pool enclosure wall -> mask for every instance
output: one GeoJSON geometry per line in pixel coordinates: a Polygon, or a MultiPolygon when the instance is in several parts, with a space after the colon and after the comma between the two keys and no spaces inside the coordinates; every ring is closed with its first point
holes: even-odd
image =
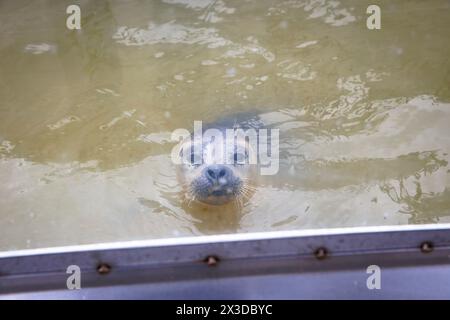
{"type": "Polygon", "coordinates": [[[384,299],[388,298],[409,299],[423,298],[450,299],[450,224],[381,227],[363,227],[340,229],[309,230],[222,235],[138,241],[14,251],[0,253],[0,297],[4,299],[23,298],[58,298],[71,299],[79,298],[185,299],[340,299],[344,298],[363,299],[384,299]],[[68,289],[69,277],[73,275],[69,266],[79,267],[79,289],[68,289]]]}

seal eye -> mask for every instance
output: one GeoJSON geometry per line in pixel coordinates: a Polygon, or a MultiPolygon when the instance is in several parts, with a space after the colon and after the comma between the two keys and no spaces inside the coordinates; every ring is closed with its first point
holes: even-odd
{"type": "Polygon", "coordinates": [[[183,160],[183,163],[187,165],[196,166],[200,166],[202,163],[202,156],[198,154],[193,151],[185,154],[182,149],[180,152],[180,156],[183,160]]]}
{"type": "Polygon", "coordinates": [[[246,158],[247,158],[246,155],[247,154],[236,152],[233,155],[233,162],[236,164],[245,164],[246,158]]]}
{"type": "Polygon", "coordinates": [[[202,164],[202,157],[199,155],[193,152],[190,155],[189,160],[189,164],[197,166],[202,164]]]}

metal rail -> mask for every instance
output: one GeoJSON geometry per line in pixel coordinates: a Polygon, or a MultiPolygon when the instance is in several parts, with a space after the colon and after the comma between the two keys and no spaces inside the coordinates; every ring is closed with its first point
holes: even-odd
{"type": "Polygon", "coordinates": [[[164,239],[0,252],[0,298],[117,298],[226,299],[369,298],[427,298],[450,299],[450,224],[382,227],[367,227],[271,232],[164,239]],[[66,271],[69,265],[78,265],[81,270],[81,290],[68,290],[65,283],[69,275],[66,271]],[[378,265],[381,271],[381,289],[369,289],[365,283],[370,275],[366,271],[369,265],[378,265]]]}

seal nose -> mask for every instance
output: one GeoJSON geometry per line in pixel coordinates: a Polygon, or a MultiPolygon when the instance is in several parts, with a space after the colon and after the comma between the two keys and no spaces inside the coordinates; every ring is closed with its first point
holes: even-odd
{"type": "Polygon", "coordinates": [[[207,167],[206,166],[204,173],[207,178],[212,182],[217,182],[220,184],[225,184],[227,183],[227,179],[231,173],[230,169],[224,165],[211,165],[207,167]],[[223,182],[225,183],[220,183],[223,182]]]}

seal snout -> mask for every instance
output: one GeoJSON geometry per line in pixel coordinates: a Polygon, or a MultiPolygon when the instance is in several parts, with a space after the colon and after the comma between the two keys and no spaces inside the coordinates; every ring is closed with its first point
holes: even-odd
{"type": "Polygon", "coordinates": [[[218,197],[223,196],[232,195],[235,191],[235,183],[236,178],[233,173],[231,169],[225,165],[215,164],[206,167],[203,171],[203,175],[208,181],[210,186],[209,191],[210,195],[218,197]]]}
{"type": "Polygon", "coordinates": [[[193,186],[194,191],[198,200],[210,204],[219,205],[231,201],[239,191],[241,184],[240,178],[235,175],[233,171],[229,166],[222,164],[212,164],[206,166],[202,171],[200,177],[194,181],[193,186]]]}
{"type": "Polygon", "coordinates": [[[215,185],[224,186],[228,183],[230,178],[232,178],[233,173],[232,173],[231,169],[224,165],[220,165],[214,164],[216,165],[210,165],[205,168],[203,173],[204,175],[209,181],[215,185]]]}

